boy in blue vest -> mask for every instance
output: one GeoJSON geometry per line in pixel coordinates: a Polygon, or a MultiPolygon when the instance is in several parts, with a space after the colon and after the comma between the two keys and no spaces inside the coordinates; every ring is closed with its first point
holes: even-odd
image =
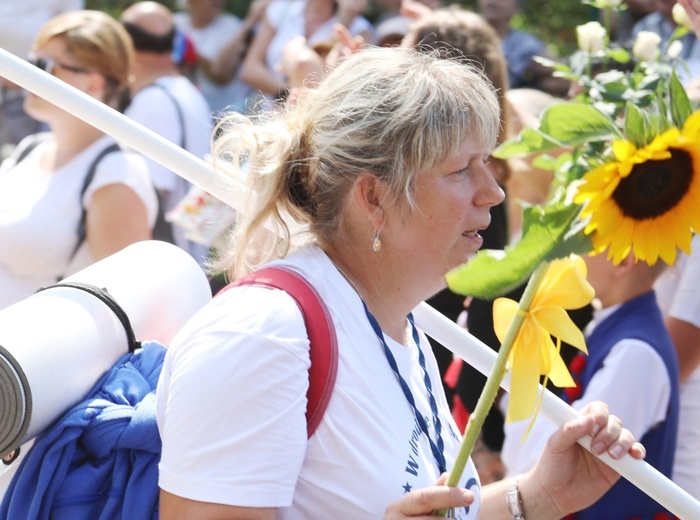
{"type": "MultiPolygon", "coordinates": [[[[679,401],[678,365],[675,350],[664,324],[652,285],[666,266],[660,262],[652,267],[641,261],[636,262],[631,252],[619,265],[615,265],[602,254],[585,257],[588,270],[588,280],[596,292],[593,320],[586,329],[586,342],[589,354],[576,356],[569,367],[577,387],[565,389],[563,398],[577,410],[594,400],[601,400],[609,405],[611,413],[619,417],[647,449],[646,461],[666,476],[671,477],[676,442],[679,401]]],[[[567,518],[578,520],[669,520],[674,517],[660,505],[623,478],[618,481],[595,505],[567,518]]],[[[530,420],[505,424],[506,437],[501,456],[511,477],[523,472],[532,466],[555,427],[540,416],[525,442],[521,441],[530,420]]]]}

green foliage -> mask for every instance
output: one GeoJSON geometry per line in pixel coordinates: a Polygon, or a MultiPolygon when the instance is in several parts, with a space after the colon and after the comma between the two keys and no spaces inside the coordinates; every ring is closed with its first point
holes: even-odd
{"type": "MultiPolygon", "coordinates": [[[[521,11],[510,21],[513,27],[527,31],[538,37],[548,46],[548,50],[555,56],[566,57],[576,50],[576,38],[575,27],[588,21],[598,19],[598,10],[578,0],[527,0],[522,3],[521,11]]],[[[477,0],[460,0],[453,2],[478,13],[477,0]]],[[[448,5],[452,2],[444,2],[448,5]]]]}

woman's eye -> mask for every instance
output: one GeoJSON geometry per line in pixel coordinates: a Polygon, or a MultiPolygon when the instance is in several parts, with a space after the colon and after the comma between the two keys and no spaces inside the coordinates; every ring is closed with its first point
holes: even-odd
{"type": "Polygon", "coordinates": [[[467,174],[469,172],[468,168],[463,168],[454,172],[454,174],[459,175],[467,174]]]}

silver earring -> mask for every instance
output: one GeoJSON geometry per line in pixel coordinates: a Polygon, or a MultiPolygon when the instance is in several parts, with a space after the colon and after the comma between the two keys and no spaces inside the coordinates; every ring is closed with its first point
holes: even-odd
{"type": "Polygon", "coordinates": [[[375,253],[380,251],[382,246],[381,239],[380,241],[380,236],[381,228],[379,231],[378,229],[374,237],[372,245],[372,249],[375,253]]]}

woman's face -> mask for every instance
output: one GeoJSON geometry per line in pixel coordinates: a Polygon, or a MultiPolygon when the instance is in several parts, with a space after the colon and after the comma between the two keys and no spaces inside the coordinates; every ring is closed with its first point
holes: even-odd
{"type": "Polygon", "coordinates": [[[415,190],[415,211],[407,217],[397,207],[387,214],[381,239],[388,251],[394,251],[401,255],[417,268],[417,272],[442,280],[447,271],[465,262],[482,246],[483,240],[479,233],[490,224],[490,208],[504,201],[504,193],[495,180],[488,166],[488,160],[491,150],[474,139],[466,139],[455,154],[433,167],[417,174],[415,190]]]}
{"type": "MultiPolygon", "coordinates": [[[[68,51],[64,40],[60,37],[51,38],[43,47],[34,49],[34,55],[31,60],[35,65],[39,66],[49,73],[78,89],[100,99],[103,91],[96,90],[97,84],[103,84],[104,80],[98,72],[92,71],[81,64],[68,51]]],[[[31,116],[40,121],[49,122],[55,114],[66,113],[46,100],[28,92],[24,104],[25,109],[31,116]]]]}

